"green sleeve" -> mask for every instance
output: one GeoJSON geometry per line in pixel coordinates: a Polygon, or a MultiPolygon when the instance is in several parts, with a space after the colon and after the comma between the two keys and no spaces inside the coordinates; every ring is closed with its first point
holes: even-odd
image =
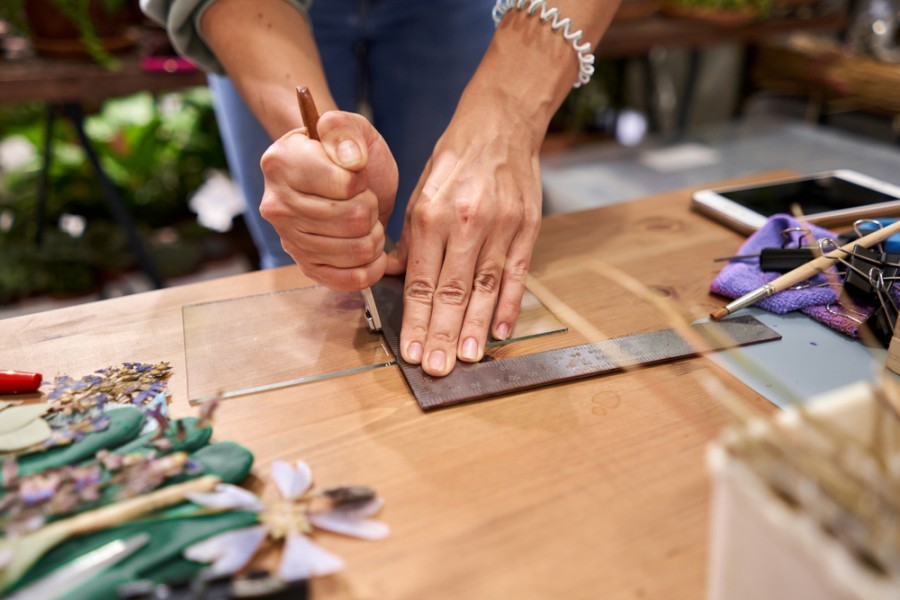
{"type": "MultiPolygon", "coordinates": [[[[204,11],[216,0],[140,0],[141,8],[146,15],[166,29],[173,46],[178,53],[190,59],[202,70],[224,75],[224,69],[204,39],[200,30],[200,24],[204,11]]],[[[313,0],[284,0],[306,15],[306,10],[313,0]]]]}

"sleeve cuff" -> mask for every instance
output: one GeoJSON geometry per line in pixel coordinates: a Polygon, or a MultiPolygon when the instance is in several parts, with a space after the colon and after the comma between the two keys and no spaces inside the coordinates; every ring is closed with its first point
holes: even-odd
{"type": "MultiPolygon", "coordinates": [[[[216,0],[176,0],[172,2],[159,2],[155,0],[141,0],[142,8],[147,15],[165,27],[174,48],[181,55],[189,59],[204,71],[219,74],[225,74],[225,70],[203,36],[200,24],[204,13],[216,0]]],[[[308,19],[306,9],[310,0],[282,0],[292,5],[308,19]]]]}

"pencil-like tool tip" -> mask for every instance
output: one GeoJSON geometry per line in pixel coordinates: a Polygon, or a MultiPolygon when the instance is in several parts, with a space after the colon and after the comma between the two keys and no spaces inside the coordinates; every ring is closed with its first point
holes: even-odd
{"type": "Polygon", "coordinates": [[[310,139],[319,140],[317,129],[317,123],[319,116],[311,93],[307,86],[297,86],[296,89],[297,98],[304,126],[306,127],[310,139]]]}
{"type": "Polygon", "coordinates": [[[719,320],[723,318],[729,314],[729,311],[725,308],[720,308],[710,313],[710,317],[714,320],[719,320]]]}

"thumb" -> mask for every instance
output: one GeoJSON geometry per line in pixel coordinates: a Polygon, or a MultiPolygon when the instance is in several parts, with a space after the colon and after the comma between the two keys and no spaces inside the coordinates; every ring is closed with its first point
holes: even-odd
{"type": "Polygon", "coordinates": [[[385,274],[390,275],[402,275],[406,270],[408,255],[408,238],[404,230],[399,241],[395,247],[387,256],[387,261],[385,270],[385,274]]]}
{"type": "Polygon", "coordinates": [[[367,129],[374,129],[366,119],[357,114],[340,111],[329,111],[321,116],[317,126],[320,141],[326,153],[333,163],[351,171],[360,171],[365,168],[368,162],[368,150],[367,137],[370,133],[367,129]]]}

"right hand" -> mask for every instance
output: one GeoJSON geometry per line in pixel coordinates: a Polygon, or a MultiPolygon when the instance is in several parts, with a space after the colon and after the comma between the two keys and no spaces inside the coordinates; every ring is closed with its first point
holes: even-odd
{"type": "Polygon", "coordinates": [[[309,139],[305,128],[292,130],[272,144],[262,157],[261,166],[265,181],[265,191],[260,207],[261,215],[272,224],[281,238],[283,248],[312,280],[337,291],[356,291],[372,285],[384,275],[387,260],[384,250],[386,223],[392,211],[398,183],[398,173],[396,163],[384,139],[364,117],[354,113],[330,111],[322,115],[317,125],[320,141],[309,139]]]}

